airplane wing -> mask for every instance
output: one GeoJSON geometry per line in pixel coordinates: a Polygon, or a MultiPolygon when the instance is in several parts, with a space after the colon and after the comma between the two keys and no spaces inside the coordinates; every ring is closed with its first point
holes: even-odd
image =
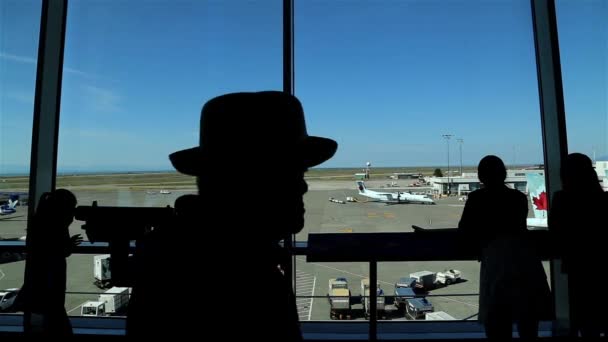
{"type": "Polygon", "coordinates": [[[387,203],[390,204],[405,204],[410,202],[404,197],[400,195],[402,194],[397,193],[393,194],[394,193],[382,193],[381,195],[386,197],[385,201],[384,198],[382,201],[387,203]]]}
{"type": "Polygon", "coordinates": [[[397,199],[392,195],[394,194],[386,193],[381,193],[378,195],[383,196],[384,196],[386,201],[393,201],[397,199]]]}

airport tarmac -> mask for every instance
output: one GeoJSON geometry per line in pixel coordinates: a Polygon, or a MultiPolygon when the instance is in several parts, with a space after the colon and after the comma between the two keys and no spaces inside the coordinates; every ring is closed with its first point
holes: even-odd
{"type": "MultiPolygon", "coordinates": [[[[305,196],[306,217],[304,229],[297,236],[297,240],[306,240],[308,233],[338,233],[351,234],[370,232],[410,232],[412,224],[432,228],[452,228],[457,226],[465,203],[454,197],[436,200],[436,205],[403,204],[389,205],[373,202],[365,202],[365,198],[357,194],[354,181],[314,181],[309,181],[309,191],[305,196]],[[328,201],[330,197],[345,201],[347,196],[356,196],[362,202],[340,204],[328,201]]],[[[405,277],[416,271],[441,271],[451,268],[460,270],[465,281],[431,291],[429,299],[437,311],[444,311],[458,319],[476,319],[478,308],[479,263],[475,261],[460,261],[436,262],[384,262],[378,264],[378,280],[385,294],[393,295],[393,287],[398,278],[405,277]],[[460,293],[467,296],[449,296],[460,293]]],[[[369,276],[369,265],[365,263],[307,263],[305,256],[297,256],[295,261],[296,281],[296,295],[305,297],[298,299],[298,309],[301,320],[329,320],[329,306],[326,298],[329,278],[347,277],[352,295],[361,295],[360,280],[369,276]],[[306,296],[322,296],[311,299],[306,296]]],[[[112,190],[71,189],[77,196],[80,205],[90,205],[95,199],[101,206],[146,206],[155,207],[172,205],[177,197],[189,193],[196,193],[195,189],[170,190],[170,194],[161,194],[157,191],[133,190],[126,187],[112,190]]],[[[68,274],[66,307],[70,315],[80,315],[80,305],[88,300],[95,300],[101,291],[93,283],[93,255],[73,255],[68,260],[68,274]],[[94,294],[81,294],[88,291],[94,294]]],[[[18,237],[24,235],[26,206],[19,206],[17,215],[0,217],[0,237],[18,237]]],[[[0,264],[0,289],[22,286],[24,261],[0,264]]],[[[387,181],[366,181],[367,188],[396,193],[397,189],[381,188],[387,181]]],[[[80,221],[75,221],[70,228],[71,234],[83,234],[80,221]]],[[[269,183],[259,185],[275,192],[280,201],[280,187],[269,183]]],[[[247,202],[225,203],[236,210],[247,202]]],[[[272,202],[268,202],[268,210],[260,215],[272,215],[272,202]]],[[[255,194],[249,199],[255,202],[255,194]]],[[[545,262],[545,268],[548,275],[548,266],[545,262]]],[[[353,308],[361,308],[360,303],[353,308]]]]}

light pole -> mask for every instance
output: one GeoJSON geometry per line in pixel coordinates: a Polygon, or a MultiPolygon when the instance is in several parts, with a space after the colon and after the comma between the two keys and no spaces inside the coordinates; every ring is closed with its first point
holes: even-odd
{"type": "Polygon", "coordinates": [[[450,138],[454,135],[450,134],[443,134],[442,137],[446,139],[447,145],[447,167],[448,181],[447,194],[448,196],[451,194],[450,169],[450,161],[449,154],[450,150],[449,145],[450,138]]]}
{"type": "Polygon", "coordinates": [[[458,138],[457,141],[459,143],[460,161],[460,176],[462,177],[463,168],[462,159],[462,146],[463,142],[464,142],[462,138],[458,138]]]}

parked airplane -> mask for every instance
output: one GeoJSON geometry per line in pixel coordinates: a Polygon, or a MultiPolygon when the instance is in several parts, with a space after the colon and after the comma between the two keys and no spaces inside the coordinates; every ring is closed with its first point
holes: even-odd
{"type": "Polygon", "coordinates": [[[526,175],[527,181],[528,194],[530,198],[534,215],[534,218],[527,218],[527,225],[529,229],[542,228],[547,228],[547,195],[545,185],[545,176],[539,173],[529,173],[526,175]]]}
{"type": "Polygon", "coordinates": [[[365,196],[374,200],[375,201],[382,202],[390,204],[412,203],[429,204],[436,204],[432,199],[425,195],[415,195],[408,192],[378,192],[366,189],[365,185],[363,181],[357,181],[356,183],[358,187],[359,194],[365,196]]]}
{"type": "Polygon", "coordinates": [[[19,201],[16,199],[10,198],[7,204],[0,205],[0,215],[7,215],[14,214],[16,211],[15,207],[19,201]]]}

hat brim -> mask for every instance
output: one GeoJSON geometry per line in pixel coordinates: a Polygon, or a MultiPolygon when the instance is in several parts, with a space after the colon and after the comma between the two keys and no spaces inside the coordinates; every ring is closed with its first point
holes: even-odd
{"type": "MultiPolygon", "coordinates": [[[[303,167],[312,167],[320,164],[331,158],[335,153],[337,149],[337,143],[331,139],[313,136],[308,136],[300,145],[298,149],[294,152],[303,167]]],[[[205,164],[205,156],[204,149],[200,147],[195,147],[188,149],[182,150],[172,153],[169,157],[172,164],[177,171],[184,174],[195,176],[200,174],[202,170],[202,165],[205,164]]]]}

